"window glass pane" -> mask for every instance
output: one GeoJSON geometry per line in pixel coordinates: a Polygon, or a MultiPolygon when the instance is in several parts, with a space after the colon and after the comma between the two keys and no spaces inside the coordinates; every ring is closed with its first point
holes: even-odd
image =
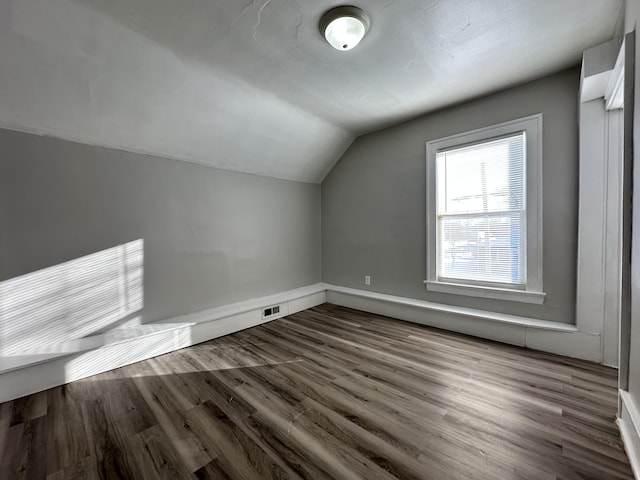
{"type": "Polygon", "coordinates": [[[438,278],[466,282],[492,284],[506,284],[519,287],[526,283],[525,263],[526,186],[525,171],[526,165],[525,132],[460,147],[439,151],[436,158],[437,193],[438,261],[438,278]]]}
{"type": "Polygon", "coordinates": [[[525,132],[514,135],[468,146],[438,152],[436,162],[437,180],[438,214],[451,213],[493,212],[525,208],[525,132]]]}
{"type": "Polygon", "coordinates": [[[451,279],[518,285],[525,285],[524,242],[524,211],[515,213],[471,215],[459,215],[439,218],[439,226],[438,253],[439,277],[451,279]]]}

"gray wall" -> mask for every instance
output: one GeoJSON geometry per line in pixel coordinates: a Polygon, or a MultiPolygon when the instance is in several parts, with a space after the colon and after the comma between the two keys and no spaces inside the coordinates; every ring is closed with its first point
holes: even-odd
{"type": "Polygon", "coordinates": [[[138,239],[144,239],[144,303],[142,321],[151,321],[284,291],[320,281],[320,186],[237,173],[156,157],[130,153],[0,129],[0,282],[14,277],[138,239]]]}
{"type": "Polygon", "coordinates": [[[561,73],[458,106],[430,114],[406,123],[361,137],[350,147],[322,184],[322,281],[333,284],[412,298],[569,323],[575,322],[578,161],[578,131],[577,122],[579,69],[572,69],[561,73]],[[543,149],[544,289],[548,295],[543,306],[427,292],[423,284],[426,274],[426,238],[425,143],[431,140],[542,112],[543,116],[543,149]],[[363,285],[366,273],[372,276],[371,287],[363,285]]]}
{"type": "MultiPolygon", "coordinates": [[[[634,401],[636,406],[640,405],[640,195],[638,191],[640,187],[640,48],[638,48],[638,33],[636,29],[635,68],[635,86],[634,91],[635,99],[633,118],[633,139],[634,165],[633,169],[635,193],[633,195],[632,244],[631,287],[631,334],[629,365],[629,376],[628,389],[634,401]]],[[[625,32],[634,31],[640,21],[640,3],[636,0],[628,0],[626,5],[625,20],[625,32]]]]}

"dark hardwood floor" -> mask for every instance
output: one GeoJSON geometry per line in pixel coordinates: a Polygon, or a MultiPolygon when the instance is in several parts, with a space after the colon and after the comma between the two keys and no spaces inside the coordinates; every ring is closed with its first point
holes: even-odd
{"type": "Polygon", "coordinates": [[[326,304],[271,323],[0,405],[0,479],[207,479],[327,478],[350,479],[586,479],[633,478],[615,423],[617,371],[603,366],[484,341],[326,304]]]}

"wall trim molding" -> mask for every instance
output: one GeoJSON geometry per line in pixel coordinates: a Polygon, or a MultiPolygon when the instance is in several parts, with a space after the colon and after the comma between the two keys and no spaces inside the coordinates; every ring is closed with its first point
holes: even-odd
{"type": "Polygon", "coordinates": [[[137,325],[83,338],[73,343],[73,349],[58,353],[26,355],[0,358],[0,403],[41,391],[200,343],[255,326],[325,303],[326,297],[324,284],[319,283],[276,294],[218,307],[149,324],[137,325]],[[280,313],[264,319],[262,308],[280,304],[280,313]]]}
{"type": "Polygon", "coordinates": [[[318,283],[288,291],[166,319],[149,324],[137,324],[77,340],[71,350],[59,353],[0,358],[0,403],[84,378],[259,325],[327,302],[442,329],[566,356],[602,363],[599,333],[579,331],[576,325],[505,314],[449,305],[322,283],[318,283]],[[263,319],[262,308],[280,304],[280,313],[263,319]]]}
{"type": "Polygon", "coordinates": [[[437,312],[449,313],[467,317],[521,326],[526,326],[549,330],[568,332],[577,332],[577,326],[559,322],[540,320],[527,317],[491,312],[472,308],[456,306],[392,295],[375,292],[361,290],[328,284],[325,284],[327,292],[335,292],[384,301],[396,304],[411,306],[422,309],[437,312]]]}
{"type": "Polygon", "coordinates": [[[620,416],[617,421],[623,443],[633,471],[635,478],[640,480],[640,412],[631,395],[626,390],[619,390],[619,394],[621,406],[620,416]]]}
{"type": "Polygon", "coordinates": [[[614,66],[610,73],[610,78],[603,96],[605,100],[607,110],[623,108],[624,98],[624,71],[625,67],[624,63],[625,39],[623,38],[614,66]]]}
{"type": "Polygon", "coordinates": [[[546,296],[545,292],[537,292],[529,290],[521,290],[491,287],[481,285],[461,284],[452,283],[441,281],[434,281],[424,280],[427,290],[437,292],[491,299],[495,299],[518,302],[536,304],[543,304],[546,296]]]}
{"type": "Polygon", "coordinates": [[[578,237],[576,281],[576,324],[579,330],[599,333],[601,337],[601,362],[613,366],[619,365],[618,336],[622,289],[621,272],[619,266],[622,262],[622,226],[621,222],[623,205],[622,190],[622,117],[612,109],[622,108],[624,77],[624,41],[622,48],[618,38],[584,51],[580,84],[579,125],[579,170],[578,237]],[[590,74],[594,72],[602,72],[595,75],[590,74]]]}
{"type": "Polygon", "coordinates": [[[601,363],[602,359],[599,333],[580,331],[576,325],[504,314],[442,304],[420,300],[326,284],[326,292],[327,302],[364,311],[388,316],[425,325],[470,335],[566,356],[601,363]]]}

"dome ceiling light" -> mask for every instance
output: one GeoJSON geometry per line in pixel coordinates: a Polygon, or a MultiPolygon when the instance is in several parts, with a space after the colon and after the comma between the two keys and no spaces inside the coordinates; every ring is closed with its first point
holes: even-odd
{"type": "Polygon", "coordinates": [[[353,6],[339,6],[325,13],[320,22],[320,28],[328,43],[337,50],[344,51],[350,50],[358,45],[367,32],[370,24],[369,17],[360,8],[353,6]]]}

